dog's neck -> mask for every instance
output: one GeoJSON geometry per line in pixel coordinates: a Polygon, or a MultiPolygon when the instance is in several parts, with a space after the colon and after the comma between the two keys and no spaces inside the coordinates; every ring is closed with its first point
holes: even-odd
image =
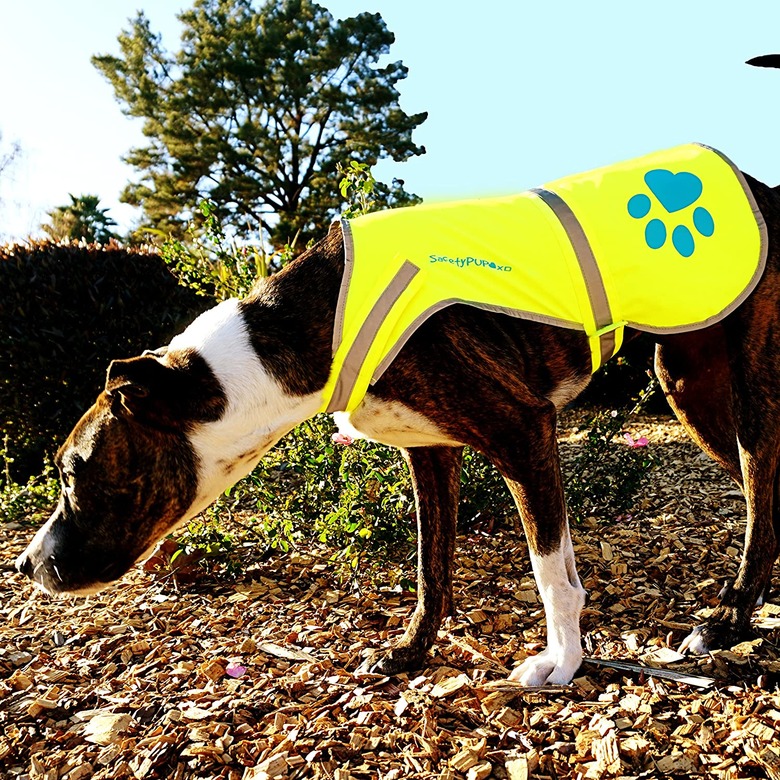
{"type": "Polygon", "coordinates": [[[342,232],[336,225],[326,237],[276,275],[261,283],[240,305],[241,312],[248,326],[252,345],[265,366],[288,394],[303,396],[323,389],[331,369],[334,318],[344,269],[342,232]]]}
{"type": "Polygon", "coordinates": [[[198,495],[187,516],[192,516],[206,506],[224,490],[250,471],[270,447],[296,425],[314,415],[321,407],[323,390],[331,368],[333,325],[343,270],[343,246],[340,231],[332,230],[329,236],[269,280],[260,283],[246,299],[225,301],[202,315],[169,344],[167,360],[173,360],[176,353],[194,351],[207,362],[219,383],[225,398],[224,413],[218,421],[193,425],[188,435],[199,465],[198,495]]]}

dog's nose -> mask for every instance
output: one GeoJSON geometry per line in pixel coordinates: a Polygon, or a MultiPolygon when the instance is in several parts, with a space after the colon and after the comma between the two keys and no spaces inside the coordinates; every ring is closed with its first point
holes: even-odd
{"type": "Polygon", "coordinates": [[[15,563],[16,570],[30,579],[32,576],[34,567],[30,558],[25,552],[18,557],[15,563]]]}

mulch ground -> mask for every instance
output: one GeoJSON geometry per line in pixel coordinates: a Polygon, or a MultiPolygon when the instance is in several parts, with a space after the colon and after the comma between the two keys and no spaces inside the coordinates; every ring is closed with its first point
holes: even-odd
{"type": "MultiPolygon", "coordinates": [[[[32,529],[4,526],[2,533],[0,652],[0,777],[39,780],[95,778],[228,778],[235,780],[314,778],[546,778],[661,777],[780,778],[780,606],[768,603],[755,612],[756,640],[699,659],[681,658],[673,649],[716,601],[719,590],[735,571],[744,531],[744,501],[721,471],[693,446],[676,423],[652,417],[637,423],[635,435],[646,435],[662,458],[631,514],[610,522],[591,519],[572,528],[580,573],[589,595],[582,623],[588,657],[572,685],[528,690],[506,682],[508,669],[544,645],[544,621],[522,536],[509,529],[476,528],[458,537],[457,615],[447,621],[424,669],[390,678],[353,675],[365,652],[398,637],[414,604],[414,594],[368,582],[359,592],[339,584],[328,565],[310,549],[259,560],[248,548],[245,569],[234,582],[203,577],[188,585],[137,568],[108,592],[86,599],[52,599],[37,593],[8,567],[29,539],[32,529]]],[[[578,433],[570,431],[562,438],[565,457],[577,451],[578,433]]]]}

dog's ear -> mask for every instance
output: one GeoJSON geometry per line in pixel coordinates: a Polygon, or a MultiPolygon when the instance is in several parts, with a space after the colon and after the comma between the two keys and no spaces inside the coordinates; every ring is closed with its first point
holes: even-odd
{"type": "Polygon", "coordinates": [[[129,398],[138,399],[147,397],[166,382],[166,375],[173,370],[162,364],[153,354],[145,354],[141,356],[124,360],[113,360],[108,368],[105,389],[106,394],[110,397],[120,394],[129,398]]]}
{"type": "Polygon", "coordinates": [[[219,419],[226,407],[226,398],[220,384],[203,358],[191,353],[182,353],[173,364],[161,360],[154,354],[146,354],[129,359],[112,361],[108,369],[104,393],[110,400],[115,413],[128,413],[143,421],[162,427],[179,429],[195,422],[205,422],[219,419]]]}
{"type": "Polygon", "coordinates": [[[153,355],[142,355],[126,360],[114,360],[108,368],[106,379],[106,394],[111,402],[111,410],[118,416],[132,416],[137,420],[159,428],[179,430],[188,422],[183,416],[179,401],[185,401],[181,397],[181,389],[184,383],[181,371],[166,365],[153,355]]]}
{"type": "Polygon", "coordinates": [[[759,67],[763,67],[780,68],[780,54],[771,54],[769,55],[763,55],[752,58],[745,63],[747,64],[759,67]]]}
{"type": "Polygon", "coordinates": [[[144,355],[124,360],[112,361],[108,369],[105,387],[105,393],[111,401],[115,412],[122,410],[136,416],[165,422],[171,425],[171,405],[177,394],[176,388],[179,383],[176,370],[162,363],[155,355],[144,355]]]}

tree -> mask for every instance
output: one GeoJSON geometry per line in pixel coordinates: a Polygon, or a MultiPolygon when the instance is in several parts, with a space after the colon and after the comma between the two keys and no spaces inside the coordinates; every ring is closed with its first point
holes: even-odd
{"type": "MultiPolygon", "coordinates": [[[[0,178],[4,176],[13,166],[17,162],[21,152],[21,147],[18,141],[13,141],[7,150],[0,149],[0,178]]],[[[0,133],[0,144],[2,144],[2,133],[0,133]]],[[[0,203],[2,203],[2,197],[0,197],[0,203]]]]}
{"type": "Polygon", "coordinates": [[[42,224],[41,228],[52,238],[57,241],[70,240],[84,240],[90,243],[104,244],[119,237],[109,229],[117,224],[112,218],[107,216],[108,209],[99,208],[99,196],[87,195],[76,197],[70,194],[71,201],[69,205],[57,207],[47,214],[51,219],[51,224],[42,224]]]}
{"type": "MultiPolygon", "coordinates": [[[[21,146],[17,141],[12,142],[8,151],[0,151],[0,176],[4,174],[17,160],[21,152],[21,146]]],[[[2,133],[0,133],[0,142],[2,142],[2,133]]]]}
{"type": "MultiPolygon", "coordinates": [[[[118,38],[122,56],[99,55],[91,60],[112,85],[125,114],[142,118],[149,145],[131,150],[125,160],[140,172],[140,180],[127,186],[121,199],[142,207],[146,223],[180,237],[188,218],[197,218],[196,204],[205,197],[214,202],[222,219],[239,235],[266,234],[277,247],[299,235],[304,240],[320,232],[339,208],[338,167],[353,160],[373,166],[379,159],[405,160],[426,150],[412,142],[412,131],[425,120],[427,113],[408,115],[399,107],[396,85],[409,71],[400,61],[378,67],[377,62],[395,40],[379,14],[364,13],[341,22],[312,0],[268,0],[256,9],[252,0],[196,0],[192,9],[180,14],[183,29],[180,51],[170,54],[142,12],[118,38]]],[[[395,180],[391,186],[379,185],[376,196],[389,206],[419,201],[404,190],[402,181],[395,180]]]]}

